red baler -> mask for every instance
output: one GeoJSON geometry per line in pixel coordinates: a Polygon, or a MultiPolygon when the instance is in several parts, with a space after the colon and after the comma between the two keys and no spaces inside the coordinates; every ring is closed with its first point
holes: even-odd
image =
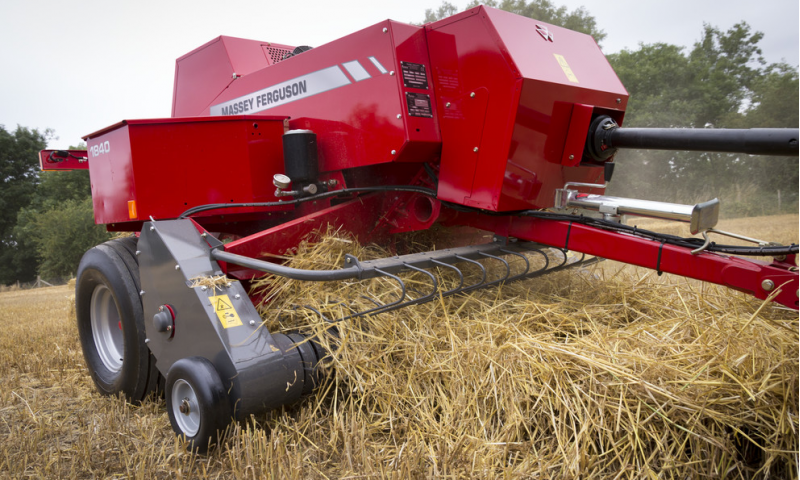
{"type": "Polygon", "coordinates": [[[90,169],[96,222],[113,231],[141,232],[138,237],[113,240],[88,251],[80,264],[75,293],[79,330],[87,362],[99,391],[137,400],[165,388],[172,427],[202,451],[231,420],[291,403],[316,385],[316,365],[326,352],[300,334],[271,333],[265,330],[249,296],[249,281],[267,274],[312,281],[388,276],[404,287],[401,273],[443,267],[462,277],[459,286],[444,290],[430,272],[430,290],[350,315],[377,314],[432,299],[593,262],[566,255],[569,250],[717,283],[798,309],[797,247],[762,242],[750,248],[711,244],[720,202],[680,205],[605,196],[602,191],[614,172],[613,154],[620,148],[726,151],[798,156],[798,130],[621,129],[628,95],[592,37],[498,10],[479,7],[422,27],[386,21],[313,49],[222,36],[177,59],[172,118],[123,121],[87,136],[87,152],[42,151],[42,169],[90,169]],[[362,242],[380,240],[396,233],[427,229],[434,225],[473,227],[494,235],[490,243],[368,261],[348,257],[340,270],[294,270],[274,261],[313,231],[332,225],[356,234],[362,242]],[[640,230],[620,222],[625,214],[685,221],[705,239],[681,238],[640,230]],[[459,266],[487,260],[509,263],[504,258],[522,259],[527,268],[465,286],[459,266]],[[223,295],[190,280],[226,274],[223,295]],[[772,256],[772,263],[743,259],[742,255],[772,256]],[[545,257],[544,267],[532,267],[529,256],[545,257]]]}

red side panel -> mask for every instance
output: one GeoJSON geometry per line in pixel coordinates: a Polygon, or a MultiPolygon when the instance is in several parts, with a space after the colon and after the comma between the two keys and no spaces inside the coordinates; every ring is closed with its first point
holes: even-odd
{"type": "Polygon", "coordinates": [[[441,199],[494,211],[552,207],[554,190],[569,181],[602,183],[602,168],[598,166],[579,166],[587,124],[586,108],[595,114],[603,112],[621,121],[628,95],[593,39],[589,36],[491,8],[477,7],[460,14],[426,26],[440,112],[443,141],[439,193],[441,199]],[[580,105],[579,115],[573,119],[576,105],[580,105]]]}
{"type": "Polygon", "coordinates": [[[234,75],[245,76],[282,60],[283,56],[292,51],[294,47],[232,37],[221,36],[177,59],[176,63],[172,113],[172,117],[180,117],[202,115],[208,107],[234,80],[234,75]]]}
{"type": "Polygon", "coordinates": [[[194,114],[220,116],[259,113],[292,117],[292,128],[312,129],[317,135],[321,173],[390,162],[416,162],[434,160],[440,149],[440,140],[434,93],[424,29],[391,21],[385,21],[327,44],[302,53],[233,81],[218,98],[202,111],[194,114]]]}
{"type": "MultiPolygon", "coordinates": [[[[175,218],[190,207],[212,203],[236,203],[277,201],[270,179],[274,173],[284,172],[282,147],[283,118],[268,116],[237,116],[228,118],[208,117],[125,121],[86,137],[89,154],[89,166],[96,224],[122,224],[146,220],[151,216],[157,219],[175,218]]],[[[225,215],[230,215],[247,209],[225,210],[225,215]]],[[[124,229],[117,225],[113,229],[124,229]]]]}

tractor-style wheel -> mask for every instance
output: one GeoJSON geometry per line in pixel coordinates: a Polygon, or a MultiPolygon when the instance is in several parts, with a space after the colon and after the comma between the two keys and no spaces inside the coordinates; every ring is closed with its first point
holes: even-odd
{"type": "Polygon", "coordinates": [[[138,264],[135,254],[137,238],[122,238],[112,240],[91,249],[85,253],[79,265],[76,283],[76,308],[78,331],[87,366],[97,388],[102,394],[109,395],[125,394],[129,401],[140,402],[153,392],[158,392],[163,381],[155,366],[155,360],[144,342],[146,338],[142,307],[139,295],[140,288],[138,264]]]}
{"type": "Polygon", "coordinates": [[[175,362],[168,372],[166,384],[167,410],[173,430],[188,442],[189,451],[205,454],[210,446],[218,443],[231,420],[231,410],[227,393],[214,366],[207,359],[200,357],[189,357],[175,362]]]}

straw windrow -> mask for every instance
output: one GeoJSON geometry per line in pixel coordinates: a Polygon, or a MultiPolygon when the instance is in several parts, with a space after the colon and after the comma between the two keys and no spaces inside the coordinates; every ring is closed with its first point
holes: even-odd
{"type": "MultiPolygon", "coordinates": [[[[329,351],[327,382],[291,416],[268,415],[267,425],[274,432],[289,432],[309,449],[309,456],[323,462],[325,475],[403,471],[418,475],[489,476],[510,474],[592,478],[657,476],[674,478],[796,476],[798,413],[798,315],[770,304],[763,305],[727,289],[671,277],[655,283],[648,274],[630,268],[600,282],[604,270],[569,272],[455,296],[381,315],[359,317],[335,323],[337,335],[309,306],[335,319],[347,315],[353,302],[363,309],[372,303],[365,295],[386,300],[397,294],[395,284],[378,279],[361,282],[310,283],[271,278],[256,285],[276,299],[260,307],[270,330],[314,332],[329,351]]],[[[329,234],[317,243],[303,242],[287,264],[299,268],[337,268],[346,252],[364,259],[391,255],[374,246],[362,247],[351,238],[329,234]]]]}

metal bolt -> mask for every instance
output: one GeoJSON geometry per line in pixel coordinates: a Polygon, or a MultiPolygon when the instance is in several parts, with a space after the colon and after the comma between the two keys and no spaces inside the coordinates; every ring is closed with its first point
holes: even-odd
{"type": "Polygon", "coordinates": [[[569,155],[569,157],[567,157],[571,160],[572,160],[574,159],[574,155],[569,155]]]}
{"type": "Polygon", "coordinates": [[[349,263],[347,264],[351,263],[351,258],[346,258],[346,263],[349,263]]]}
{"type": "Polygon", "coordinates": [[[402,115],[401,114],[397,114],[396,117],[397,119],[401,119],[402,117],[402,115]]]}
{"type": "Polygon", "coordinates": [[[395,72],[393,71],[391,71],[389,72],[390,76],[394,76],[395,74],[395,72]]]}
{"type": "Polygon", "coordinates": [[[144,289],[143,291],[142,289],[139,293],[140,296],[143,296],[145,293],[144,289]]]}
{"type": "Polygon", "coordinates": [[[204,291],[208,290],[207,289],[207,287],[205,286],[201,286],[201,290],[204,291]]]}
{"type": "Polygon", "coordinates": [[[385,28],[385,26],[382,30],[383,33],[387,33],[388,32],[388,28],[385,28]]]}
{"type": "Polygon", "coordinates": [[[616,101],[617,104],[620,104],[621,103],[621,99],[619,98],[617,98],[616,101]]]}
{"type": "Polygon", "coordinates": [[[237,294],[233,297],[236,299],[240,299],[241,297],[241,295],[239,294],[237,294]]]}
{"type": "Polygon", "coordinates": [[[172,330],[172,326],[170,325],[169,325],[166,327],[166,331],[169,332],[173,331],[172,330]]]}
{"type": "Polygon", "coordinates": [[[180,265],[175,265],[175,270],[180,270],[180,265]]]}
{"type": "Polygon", "coordinates": [[[148,230],[153,231],[155,230],[155,227],[154,226],[150,226],[150,229],[148,230]]]}
{"type": "Polygon", "coordinates": [[[188,399],[189,398],[184,398],[181,402],[179,409],[180,412],[185,415],[189,415],[190,411],[190,405],[188,399]]]}
{"type": "Polygon", "coordinates": [[[141,251],[137,250],[136,252],[135,250],[135,255],[138,256],[141,254],[141,251]]]}
{"type": "Polygon", "coordinates": [[[158,311],[161,312],[165,309],[164,308],[163,306],[159,306],[158,311]]]}
{"type": "Polygon", "coordinates": [[[203,238],[206,238],[207,237],[207,233],[206,232],[204,232],[199,235],[203,238]]]}
{"type": "Polygon", "coordinates": [[[250,320],[249,323],[250,326],[253,326],[257,323],[253,320],[250,320]]]}
{"type": "Polygon", "coordinates": [[[470,98],[474,98],[476,96],[475,92],[471,92],[470,94],[470,98]]]}
{"type": "Polygon", "coordinates": [[[395,155],[396,154],[396,150],[391,150],[391,155],[395,155]]]}
{"type": "Polygon", "coordinates": [[[479,150],[479,148],[478,147],[474,147],[473,150],[473,152],[478,152],[479,150]]]}
{"type": "Polygon", "coordinates": [[[762,281],[761,285],[764,290],[768,292],[772,291],[775,287],[774,281],[767,279],[763,281],[762,281]]]}
{"type": "Polygon", "coordinates": [[[145,344],[149,343],[150,341],[149,337],[148,339],[147,337],[144,342],[145,342],[145,344]]]}
{"type": "Polygon", "coordinates": [[[450,101],[449,103],[448,101],[445,105],[446,108],[449,108],[451,105],[450,101]]]}

